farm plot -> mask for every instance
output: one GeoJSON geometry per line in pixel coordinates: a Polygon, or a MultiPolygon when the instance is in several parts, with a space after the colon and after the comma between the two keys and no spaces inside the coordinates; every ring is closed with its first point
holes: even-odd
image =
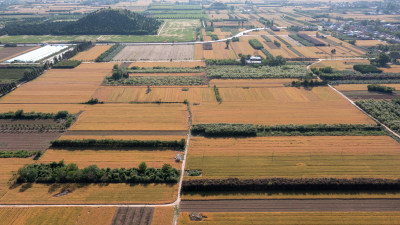
{"type": "Polygon", "coordinates": [[[35,224],[51,224],[55,225],[62,224],[72,224],[83,225],[88,224],[107,225],[111,224],[114,215],[117,207],[97,207],[99,208],[91,207],[36,207],[24,208],[0,208],[0,221],[5,225],[12,225],[35,224]]]}
{"type": "Polygon", "coordinates": [[[200,76],[204,76],[207,74],[204,72],[200,72],[198,73],[130,73],[129,76],[132,77],[158,77],[173,76],[175,77],[180,76],[187,77],[200,76]]]}
{"type": "Polygon", "coordinates": [[[25,46],[27,47],[4,47],[0,48],[0,62],[4,61],[8,59],[12,58],[25,53],[33,50],[39,48],[37,47],[31,47],[25,46]]]}
{"type": "Polygon", "coordinates": [[[162,61],[179,60],[193,60],[194,54],[194,45],[143,45],[141,46],[127,46],[112,59],[118,61],[162,61]]]}
{"type": "Polygon", "coordinates": [[[154,208],[150,207],[140,207],[142,208],[134,207],[118,207],[115,214],[111,224],[114,225],[134,224],[143,225],[151,225],[151,221],[154,214],[154,208]]]}
{"type": "Polygon", "coordinates": [[[342,84],[334,87],[345,95],[353,100],[368,99],[394,99],[399,98],[400,94],[400,84],[379,84],[381,85],[389,87],[393,87],[397,90],[392,93],[383,93],[371,91],[368,91],[368,87],[367,89],[368,84],[342,84]]]}
{"type": "MultiPolygon", "coordinates": [[[[341,91],[366,91],[369,89],[367,88],[368,84],[341,84],[337,86],[334,87],[338,90],[341,91]]],[[[379,84],[381,85],[395,88],[396,90],[400,90],[400,84],[379,84]]]]}
{"type": "Polygon", "coordinates": [[[192,137],[188,158],[187,169],[202,169],[202,178],[238,177],[242,178],[263,177],[284,177],[288,178],[311,177],[332,177],[341,178],[364,177],[387,178],[396,178],[400,171],[399,161],[400,157],[400,144],[388,136],[310,136],[308,137],[261,137],[240,139],[240,138],[211,139],[200,137],[192,137]]]}
{"type": "Polygon", "coordinates": [[[155,207],[155,208],[152,220],[152,225],[163,225],[167,222],[165,221],[171,221],[173,220],[174,212],[174,208],[172,207],[155,207]]]}
{"type": "Polygon", "coordinates": [[[96,165],[100,168],[127,168],[138,167],[141,162],[146,162],[148,167],[161,168],[163,164],[168,163],[174,168],[179,169],[182,163],[178,162],[175,162],[175,158],[179,151],[169,150],[151,150],[147,151],[135,150],[103,150],[99,149],[93,150],[63,150],[59,149],[55,150],[50,149],[40,158],[39,162],[44,163],[50,163],[55,161],[57,162],[63,160],[68,164],[71,163],[75,163],[78,167],[83,168],[92,165],[96,165]]]}
{"type": "Polygon", "coordinates": [[[319,123],[334,124],[342,123],[345,124],[370,124],[374,122],[354,107],[338,94],[327,87],[314,88],[310,91],[294,88],[273,88],[257,89],[253,88],[247,89],[220,89],[222,100],[222,104],[205,102],[199,105],[192,106],[193,118],[194,124],[201,123],[246,123],[272,125],[283,124],[315,124],[319,123]]]}
{"type": "Polygon", "coordinates": [[[263,55],[263,54],[260,50],[256,50],[250,45],[248,41],[251,39],[255,38],[253,37],[241,37],[239,42],[231,42],[231,45],[236,55],[242,54],[243,55],[254,55],[252,56],[259,55],[263,55]]]}
{"type": "Polygon", "coordinates": [[[23,165],[32,163],[33,162],[32,158],[0,158],[0,199],[1,199],[3,195],[7,192],[12,182],[10,181],[13,177],[13,176],[23,165]]]}
{"type": "Polygon", "coordinates": [[[0,104],[8,104],[12,103],[16,104],[21,103],[61,103],[80,103],[88,101],[90,97],[94,92],[98,86],[100,86],[106,75],[112,72],[111,71],[113,64],[104,63],[100,64],[82,64],[73,69],[65,69],[49,70],[35,80],[23,85],[1,99],[0,104]]]}
{"type": "Polygon", "coordinates": [[[170,203],[175,200],[178,190],[178,184],[117,184],[113,183],[107,184],[74,184],[70,183],[60,184],[35,184],[27,184],[18,186],[8,190],[0,200],[0,204],[161,204],[170,203]],[[70,191],[67,195],[56,197],[54,196],[66,190],[70,191]]]}
{"type": "Polygon", "coordinates": [[[136,66],[142,68],[161,67],[181,67],[186,68],[201,67],[205,67],[206,65],[204,61],[181,61],[179,62],[175,61],[173,62],[132,62],[130,65],[131,67],[136,66]]]}
{"type": "MultiPolygon", "coordinates": [[[[202,54],[201,58],[208,59],[235,59],[237,58],[234,51],[233,50],[231,46],[229,49],[226,49],[226,45],[225,42],[215,42],[217,43],[212,43],[212,50],[206,50],[200,49],[202,50],[202,54]]],[[[201,46],[203,45],[196,45],[196,47],[199,46],[203,47],[201,46]]]]}
{"type": "Polygon", "coordinates": [[[44,133],[38,132],[22,132],[15,131],[13,132],[0,132],[0,150],[10,150],[14,151],[23,150],[36,151],[38,150],[43,151],[47,149],[50,145],[50,141],[55,140],[62,134],[59,132],[42,132],[44,133]]]}
{"type": "Polygon", "coordinates": [[[100,101],[116,103],[114,102],[154,102],[158,101],[163,102],[182,102],[186,99],[190,102],[215,102],[215,96],[212,88],[204,87],[151,87],[151,91],[148,93],[148,88],[144,87],[102,87],[97,90],[93,96],[94,98],[98,98],[100,101]]]}
{"type": "Polygon", "coordinates": [[[400,73],[400,65],[391,65],[390,68],[384,68],[386,67],[380,68],[378,68],[384,71],[382,72],[389,73],[400,73]]]}
{"type": "Polygon", "coordinates": [[[260,87],[258,88],[265,87],[284,87],[284,85],[290,83],[296,79],[248,79],[244,80],[232,79],[214,79],[210,81],[210,86],[214,86],[215,85],[219,88],[224,88],[228,87],[235,88],[253,88],[260,87]]]}
{"type": "Polygon", "coordinates": [[[205,224],[209,225],[213,224],[228,225],[247,225],[262,224],[285,225],[310,224],[329,224],[333,225],[342,224],[396,224],[400,217],[400,213],[396,212],[263,212],[256,213],[240,212],[234,212],[212,213],[207,212],[201,214],[206,217],[201,221],[191,221],[189,217],[189,213],[180,213],[179,220],[179,225],[188,225],[205,224]]]}
{"type": "Polygon", "coordinates": [[[77,55],[72,58],[72,60],[87,61],[93,61],[104,52],[108,50],[111,46],[112,45],[98,45],[96,46],[95,46],[86,51],[78,53],[77,55]]]}
{"type": "Polygon", "coordinates": [[[3,103],[0,98],[0,113],[3,113],[11,111],[15,112],[16,111],[21,109],[26,112],[30,112],[34,111],[37,112],[52,113],[56,113],[60,111],[68,111],[69,113],[76,114],[80,112],[86,106],[82,104],[45,104],[47,103],[41,104],[32,104],[28,103],[8,104],[9,103],[1,104],[3,103]]]}
{"type": "Polygon", "coordinates": [[[356,43],[357,46],[366,47],[372,46],[376,46],[380,44],[384,45],[388,44],[387,43],[380,40],[357,40],[356,43]]]}
{"type": "Polygon", "coordinates": [[[100,105],[87,106],[84,112],[79,116],[77,120],[70,128],[70,130],[132,130],[145,131],[149,130],[158,131],[162,130],[165,131],[172,131],[177,130],[182,131],[187,130],[187,112],[186,105],[182,104],[116,104],[112,105],[108,104],[100,105]]]}
{"type": "Polygon", "coordinates": [[[336,70],[353,70],[353,66],[359,64],[370,64],[369,60],[365,59],[362,59],[358,60],[324,60],[314,64],[310,67],[316,68],[329,67],[331,67],[336,70]]]}
{"type": "MultiPolygon", "coordinates": [[[[127,140],[150,140],[171,141],[175,141],[173,140],[179,141],[182,139],[186,139],[186,135],[187,131],[182,135],[178,135],[173,132],[169,132],[167,133],[162,131],[158,134],[153,134],[156,133],[152,131],[153,135],[143,135],[139,134],[139,135],[133,134],[137,132],[127,131],[68,131],[62,135],[58,140],[71,140],[94,139],[104,139],[127,140]]],[[[141,133],[144,131],[140,131],[141,133]]]]}

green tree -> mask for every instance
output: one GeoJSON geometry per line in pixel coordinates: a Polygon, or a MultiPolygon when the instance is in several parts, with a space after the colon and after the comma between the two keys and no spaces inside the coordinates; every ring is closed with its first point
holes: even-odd
{"type": "Polygon", "coordinates": [[[229,49],[230,40],[228,40],[230,39],[226,40],[225,44],[226,42],[226,49],[229,49]]]}
{"type": "Polygon", "coordinates": [[[140,173],[144,173],[147,169],[147,164],[145,162],[141,162],[139,165],[138,170],[140,173]]]}

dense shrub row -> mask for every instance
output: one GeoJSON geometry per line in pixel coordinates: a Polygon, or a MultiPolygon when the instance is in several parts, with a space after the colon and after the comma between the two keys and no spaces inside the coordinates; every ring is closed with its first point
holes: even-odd
{"type": "Polygon", "coordinates": [[[249,43],[253,48],[258,50],[263,48],[262,42],[261,44],[257,39],[252,39],[248,41],[250,42],[249,43]]]}
{"type": "Polygon", "coordinates": [[[268,57],[273,57],[273,56],[267,49],[263,48],[260,50],[268,57]]]}
{"type": "Polygon", "coordinates": [[[302,191],[381,191],[400,190],[400,179],[390,179],[368,178],[339,179],[337,178],[276,178],[254,179],[245,179],[229,178],[227,179],[198,179],[184,180],[182,186],[182,191],[187,192],[212,192],[217,191],[230,192],[253,191],[302,191]]]}
{"type": "Polygon", "coordinates": [[[133,148],[144,148],[159,149],[170,148],[182,150],[185,148],[185,141],[184,139],[172,141],[148,140],[125,140],[103,139],[98,140],[94,139],[83,139],[81,140],[56,140],[51,142],[53,148],[78,148],[80,149],[85,148],[110,149],[133,148]]]}
{"type": "Polygon", "coordinates": [[[8,93],[13,90],[13,89],[17,87],[16,83],[14,82],[10,83],[0,84],[0,96],[4,95],[8,93]]]}
{"type": "Polygon", "coordinates": [[[307,46],[314,46],[314,44],[304,39],[299,37],[299,36],[291,34],[288,35],[288,36],[293,39],[301,43],[302,45],[307,46]]]}
{"type": "Polygon", "coordinates": [[[332,85],[347,84],[400,84],[400,79],[392,79],[388,80],[338,80],[328,82],[332,85]]]}
{"type": "Polygon", "coordinates": [[[277,78],[299,78],[307,76],[308,72],[305,66],[299,65],[286,65],[282,66],[261,66],[257,67],[249,66],[212,66],[208,67],[207,72],[207,76],[213,79],[254,79],[277,78]]]}
{"type": "Polygon", "coordinates": [[[387,93],[391,93],[389,94],[394,93],[392,92],[396,90],[396,89],[392,87],[385,86],[376,84],[371,84],[367,86],[368,90],[369,91],[373,91],[387,93]]]}
{"type": "Polygon", "coordinates": [[[249,124],[232,124],[221,123],[217,124],[197,124],[193,125],[192,130],[192,134],[195,135],[201,135],[209,137],[248,137],[257,136],[257,128],[255,125],[249,124]]]}
{"type": "Polygon", "coordinates": [[[44,72],[45,68],[46,67],[33,67],[31,70],[24,72],[23,78],[19,81],[30,81],[36,78],[44,72]]]}
{"type": "Polygon", "coordinates": [[[0,151],[0,158],[26,158],[38,155],[39,155],[40,157],[41,153],[40,151],[28,151],[23,150],[19,151],[0,151]]]}
{"type": "Polygon", "coordinates": [[[95,59],[96,62],[105,62],[109,61],[119,52],[125,47],[124,45],[114,44],[114,45],[110,47],[110,48],[95,59]]]}
{"type": "Polygon", "coordinates": [[[313,45],[318,46],[323,46],[327,45],[323,42],[306,34],[302,33],[297,33],[297,36],[301,38],[306,40],[307,41],[312,43],[313,45]]]}
{"type": "Polygon", "coordinates": [[[189,76],[162,76],[158,77],[132,77],[124,79],[119,80],[115,80],[111,77],[106,77],[103,83],[104,85],[117,86],[122,85],[122,86],[126,85],[131,86],[189,86],[202,85],[206,84],[205,80],[201,77],[189,76]]]}
{"type": "Polygon", "coordinates": [[[220,103],[222,103],[222,98],[220,94],[219,90],[216,86],[215,84],[213,90],[214,88],[215,97],[216,95],[216,100],[220,103]]]}
{"type": "Polygon", "coordinates": [[[65,165],[63,161],[58,162],[60,163],[55,162],[47,164],[33,164],[27,165],[18,170],[17,181],[19,183],[30,183],[34,182],[41,183],[66,183],[70,182],[79,183],[175,183],[178,181],[180,172],[177,169],[173,168],[168,164],[164,164],[163,169],[147,168],[146,163],[141,163],[138,168],[131,168],[127,169],[123,168],[118,169],[102,168],[98,168],[95,164],[82,169],[80,169],[74,164],[65,165]]]}
{"type": "Polygon", "coordinates": [[[380,73],[384,72],[376,67],[377,66],[371,65],[355,65],[354,64],[353,69],[360,72],[364,74],[369,73],[380,73]]]}
{"type": "Polygon", "coordinates": [[[398,100],[376,100],[371,99],[367,100],[363,100],[354,102],[361,108],[375,118],[381,122],[386,125],[391,129],[399,134],[400,134],[400,101],[398,100]]]}
{"type": "Polygon", "coordinates": [[[145,68],[133,67],[132,66],[128,72],[131,73],[197,73],[204,72],[204,69],[200,67],[191,68],[175,67],[162,67],[156,66],[158,67],[149,68],[145,68]]]}
{"type": "Polygon", "coordinates": [[[261,35],[262,38],[267,42],[271,42],[271,39],[267,36],[265,35],[261,35]]]}
{"type": "Polygon", "coordinates": [[[327,82],[325,81],[314,80],[310,79],[311,80],[307,79],[306,80],[298,81],[292,81],[291,86],[294,87],[311,87],[322,86],[326,86],[327,84],[327,82]]]}
{"type": "Polygon", "coordinates": [[[65,119],[72,115],[67,112],[68,111],[60,111],[57,113],[52,113],[32,112],[25,112],[22,110],[18,110],[14,112],[12,112],[12,111],[4,113],[0,113],[0,119],[10,119],[19,120],[23,119],[25,120],[44,119],[65,119]]]}
{"type": "Polygon", "coordinates": [[[58,69],[67,69],[74,68],[81,64],[81,61],[75,60],[63,60],[65,61],[61,61],[54,65],[53,64],[53,68],[58,69]]]}
{"type": "Polygon", "coordinates": [[[235,59],[207,59],[205,60],[206,64],[207,65],[241,65],[241,62],[235,59]]]}

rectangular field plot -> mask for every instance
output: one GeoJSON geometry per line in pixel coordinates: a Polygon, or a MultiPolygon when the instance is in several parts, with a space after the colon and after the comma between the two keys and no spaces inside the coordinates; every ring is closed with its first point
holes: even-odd
{"type": "Polygon", "coordinates": [[[111,224],[114,215],[116,210],[116,207],[44,207],[36,207],[24,208],[0,208],[0,219],[3,225],[12,225],[35,224],[51,224],[55,225],[68,224],[75,224],[82,225],[86,224],[107,225],[111,224]]]}
{"type": "Polygon", "coordinates": [[[104,52],[108,50],[111,46],[112,45],[97,45],[86,51],[78,53],[77,55],[72,58],[72,60],[89,61],[93,61],[104,52]]]}
{"type": "Polygon", "coordinates": [[[335,177],[340,178],[363,177],[390,178],[396,178],[400,172],[400,144],[388,136],[312,136],[308,137],[262,137],[237,139],[233,138],[219,139],[209,139],[195,136],[191,141],[188,158],[187,169],[202,169],[204,178],[237,177],[243,178],[252,177],[285,177],[289,178],[310,177],[335,177]]]}
{"type": "Polygon", "coordinates": [[[105,102],[152,102],[158,101],[167,102],[182,102],[186,99],[190,102],[216,102],[215,96],[214,92],[212,88],[204,87],[186,87],[151,87],[151,91],[147,94],[148,88],[146,87],[117,87],[109,86],[97,89],[93,97],[105,102]]]}
{"type": "Polygon", "coordinates": [[[46,71],[45,73],[36,79],[19,87],[11,93],[0,99],[0,103],[30,103],[28,104],[37,103],[82,103],[88,101],[96,89],[100,86],[106,75],[110,75],[113,65],[110,63],[105,63],[97,64],[91,63],[93,64],[83,64],[73,69],[55,69],[46,71]]]}
{"type": "Polygon", "coordinates": [[[239,213],[225,212],[223,213],[202,213],[202,215],[207,217],[201,221],[191,221],[189,217],[189,213],[180,213],[179,220],[179,225],[205,224],[210,225],[218,224],[221,225],[259,225],[263,224],[280,225],[317,224],[330,224],[332,225],[343,224],[396,224],[400,219],[400,212],[299,212],[276,212],[254,213],[249,213],[245,212],[239,213]]]}
{"type": "Polygon", "coordinates": [[[48,45],[32,51],[31,51],[13,58],[6,60],[6,62],[22,62],[31,63],[39,61],[48,57],[54,54],[63,50],[65,50],[71,46],[65,45],[48,45]]]}
{"type": "Polygon", "coordinates": [[[175,130],[184,131],[188,129],[187,124],[188,117],[187,112],[186,105],[182,104],[116,104],[112,105],[108,104],[100,105],[87,106],[84,112],[80,115],[75,123],[71,126],[70,130],[97,130],[101,131],[108,130],[129,130],[146,131],[150,130],[155,131],[173,131],[175,130]]]}
{"type": "Polygon", "coordinates": [[[23,165],[33,163],[33,160],[30,158],[0,158],[0,199],[1,199],[3,195],[7,192],[12,182],[10,181],[13,177],[13,174],[16,174],[19,168],[21,168],[23,165]]]}
{"type": "Polygon", "coordinates": [[[282,87],[284,88],[218,88],[222,99],[222,104],[207,102],[197,105],[191,106],[194,124],[203,123],[246,123],[270,125],[285,124],[315,124],[319,123],[334,124],[370,124],[374,123],[373,121],[335,92],[327,87],[320,87],[314,88],[310,91],[302,89],[282,87]]]}
{"type": "Polygon", "coordinates": [[[0,48],[0,60],[1,62],[14,57],[21,54],[25,53],[29,51],[31,51],[37,48],[38,47],[34,47],[28,46],[30,47],[4,47],[0,48]]]}
{"type": "Polygon", "coordinates": [[[20,185],[11,189],[0,198],[0,204],[161,204],[174,202],[178,191],[178,184],[116,184],[112,183],[108,184],[73,184],[69,183],[59,184],[35,184],[28,184],[20,185]],[[53,197],[56,195],[65,190],[69,190],[71,192],[66,195],[59,197],[53,197]]]}
{"type": "Polygon", "coordinates": [[[194,54],[194,45],[143,45],[141,46],[127,46],[112,59],[118,61],[159,61],[180,60],[193,60],[194,54]]]}
{"type": "Polygon", "coordinates": [[[172,150],[120,150],[122,151],[114,150],[64,150],[50,150],[52,149],[46,151],[44,155],[40,159],[40,163],[51,163],[51,162],[64,160],[66,164],[75,163],[80,169],[92,165],[96,165],[100,168],[129,168],[138,167],[141,162],[146,162],[148,167],[161,168],[163,164],[170,164],[173,168],[179,169],[182,163],[175,162],[175,157],[180,152],[172,150]]]}
{"type": "Polygon", "coordinates": [[[246,88],[244,89],[251,88],[257,88],[255,87],[263,88],[280,87],[280,88],[284,87],[285,84],[288,84],[297,79],[241,79],[243,80],[237,79],[214,79],[210,81],[210,86],[214,86],[215,85],[219,88],[246,88]]]}
{"type": "Polygon", "coordinates": [[[130,67],[136,66],[138,67],[145,68],[158,67],[156,66],[163,67],[177,67],[190,68],[199,66],[200,67],[205,67],[206,65],[204,61],[174,61],[172,62],[132,62],[130,65],[130,67]]]}
{"type": "MultiPolygon", "coordinates": [[[[29,102],[20,104],[12,104],[4,103],[1,98],[0,101],[0,113],[3,113],[11,111],[15,112],[16,111],[21,109],[25,112],[30,112],[34,111],[37,112],[52,113],[56,113],[59,111],[63,111],[65,110],[73,114],[79,113],[86,106],[82,104],[45,104],[47,103],[41,104],[30,104],[29,102]]],[[[7,95],[12,95],[12,93],[11,93],[7,95]]]]}
{"type": "Polygon", "coordinates": [[[16,132],[0,132],[0,150],[11,150],[15,151],[22,150],[43,151],[47,149],[50,145],[50,141],[56,140],[62,133],[56,132],[36,132],[32,133],[26,132],[27,133],[20,132],[14,131],[16,132]]]}

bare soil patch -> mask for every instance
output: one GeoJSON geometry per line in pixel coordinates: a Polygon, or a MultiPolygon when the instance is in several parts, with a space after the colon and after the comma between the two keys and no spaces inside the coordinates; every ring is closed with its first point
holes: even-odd
{"type": "Polygon", "coordinates": [[[47,132],[39,133],[41,132],[29,133],[24,133],[16,132],[14,133],[0,133],[0,150],[28,150],[35,151],[39,150],[43,151],[47,149],[50,145],[50,141],[58,139],[62,132],[47,132]]]}
{"type": "Polygon", "coordinates": [[[193,60],[194,54],[194,45],[144,45],[140,46],[127,46],[119,53],[112,60],[119,61],[158,61],[181,60],[193,60]]]}
{"type": "Polygon", "coordinates": [[[154,208],[142,207],[141,208],[137,207],[119,207],[117,210],[112,222],[112,225],[150,225],[151,223],[154,211],[154,208]]]}

